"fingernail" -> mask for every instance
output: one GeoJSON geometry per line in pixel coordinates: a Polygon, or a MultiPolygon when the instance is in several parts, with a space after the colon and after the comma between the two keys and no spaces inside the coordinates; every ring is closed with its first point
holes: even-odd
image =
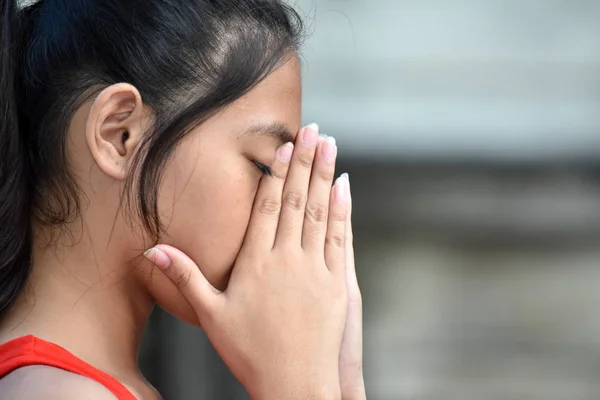
{"type": "Polygon", "coordinates": [[[320,133],[319,136],[319,142],[321,142],[330,137],[334,144],[335,142],[336,144],[336,139],[333,137],[331,137],[326,134],[320,133]]]}
{"type": "Polygon", "coordinates": [[[341,177],[336,180],[335,189],[335,200],[339,203],[345,203],[346,201],[346,183],[344,178],[341,177]]]}
{"type": "Polygon", "coordinates": [[[350,187],[349,174],[347,173],[343,173],[342,175],[341,173],[341,178],[345,180],[346,181],[347,189],[348,200],[351,204],[352,200],[352,199],[350,187]]]}
{"type": "Polygon", "coordinates": [[[286,163],[290,162],[292,156],[293,150],[293,144],[289,142],[278,148],[277,152],[276,150],[276,155],[279,161],[286,163]]]}
{"type": "Polygon", "coordinates": [[[303,134],[302,141],[305,146],[309,147],[313,147],[317,144],[318,138],[318,133],[319,129],[318,125],[313,123],[306,126],[304,130],[303,129],[303,134]]]}
{"type": "Polygon", "coordinates": [[[323,158],[329,163],[331,163],[335,160],[337,153],[337,147],[335,143],[335,139],[332,137],[327,137],[324,142],[321,148],[323,158]]]}
{"type": "Polygon", "coordinates": [[[151,248],[144,253],[144,257],[145,257],[155,265],[161,269],[165,269],[169,267],[171,263],[170,259],[165,253],[160,250],[156,248],[151,248]]]}

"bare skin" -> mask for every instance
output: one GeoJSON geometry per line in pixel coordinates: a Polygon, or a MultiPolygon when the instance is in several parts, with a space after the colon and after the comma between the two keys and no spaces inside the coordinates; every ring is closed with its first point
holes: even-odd
{"type": "MultiPolygon", "coordinates": [[[[184,320],[200,326],[198,311],[178,284],[140,256],[152,243],[139,226],[133,224],[119,207],[121,194],[131,160],[152,117],[134,86],[119,84],[107,88],[78,110],[69,128],[69,147],[70,165],[85,199],[81,218],[67,227],[71,235],[60,235],[57,242],[47,247],[47,238],[57,233],[37,228],[32,274],[29,286],[0,327],[0,343],[31,333],[62,346],[77,356],[121,381],[140,399],[158,398],[156,392],[144,379],[137,368],[136,357],[142,331],[155,303],[184,320]],[[124,131],[128,133],[128,140],[122,141],[124,131]]],[[[293,56],[250,92],[196,129],[179,146],[173,159],[167,166],[159,200],[160,214],[169,222],[163,244],[173,246],[185,253],[216,291],[225,289],[243,243],[262,176],[254,161],[271,167],[275,161],[275,150],[284,142],[277,132],[248,132],[249,127],[281,127],[291,141],[300,128],[301,81],[297,58],[293,56]]],[[[60,370],[37,366],[18,369],[0,381],[0,393],[19,393],[18,398],[51,399],[49,392],[61,399],[114,399],[113,395],[97,383],[60,370]],[[64,384],[57,388],[57,380],[64,384]]],[[[357,353],[354,335],[352,350],[357,353]]],[[[340,358],[340,366],[345,365],[345,358],[340,358]]]]}

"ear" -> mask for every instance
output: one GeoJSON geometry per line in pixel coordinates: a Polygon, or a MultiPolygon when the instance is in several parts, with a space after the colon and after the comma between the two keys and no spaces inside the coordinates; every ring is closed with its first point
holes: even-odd
{"type": "Polygon", "coordinates": [[[88,116],[86,124],[86,142],[93,157],[100,170],[112,178],[118,180],[124,180],[127,176],[130,163],[135,154],[143,135],[144,120],[145,116],[143,103],[139,92],[134,86],[124,83],[118,83],[110,86],[103,90],[95,99],[88,116]]]}

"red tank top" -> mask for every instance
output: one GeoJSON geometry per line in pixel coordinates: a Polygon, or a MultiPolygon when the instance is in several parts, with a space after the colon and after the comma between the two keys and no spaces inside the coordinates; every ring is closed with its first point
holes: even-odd
{"type": "Polygon", "coordinates": [[[136,400],[136,398],[127,388],[116,379],[105,373],[93,367],[58,345],[40,339],[32,335],[28,335],[10,341],[0,345],[0,378],[21,367],[36,365],[44,365],[59,368],[91,379],[103,385],[115,395],[120,400],[136,400]]]}

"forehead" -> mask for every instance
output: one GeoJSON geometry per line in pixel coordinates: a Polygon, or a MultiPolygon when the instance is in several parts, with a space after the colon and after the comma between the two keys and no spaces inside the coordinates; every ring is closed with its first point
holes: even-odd
{"type": "Polygon", "coordinates": [[[252,127],[269,127],[278,126],[295,135],[300,127],[302,95],[300,67],[299,61],[296,55],[292,55],[286,61],[246,94],[228,107],[228,113],[233,113],[231,123],[238,125],[236,130],[242,134],[252,127]]]}

